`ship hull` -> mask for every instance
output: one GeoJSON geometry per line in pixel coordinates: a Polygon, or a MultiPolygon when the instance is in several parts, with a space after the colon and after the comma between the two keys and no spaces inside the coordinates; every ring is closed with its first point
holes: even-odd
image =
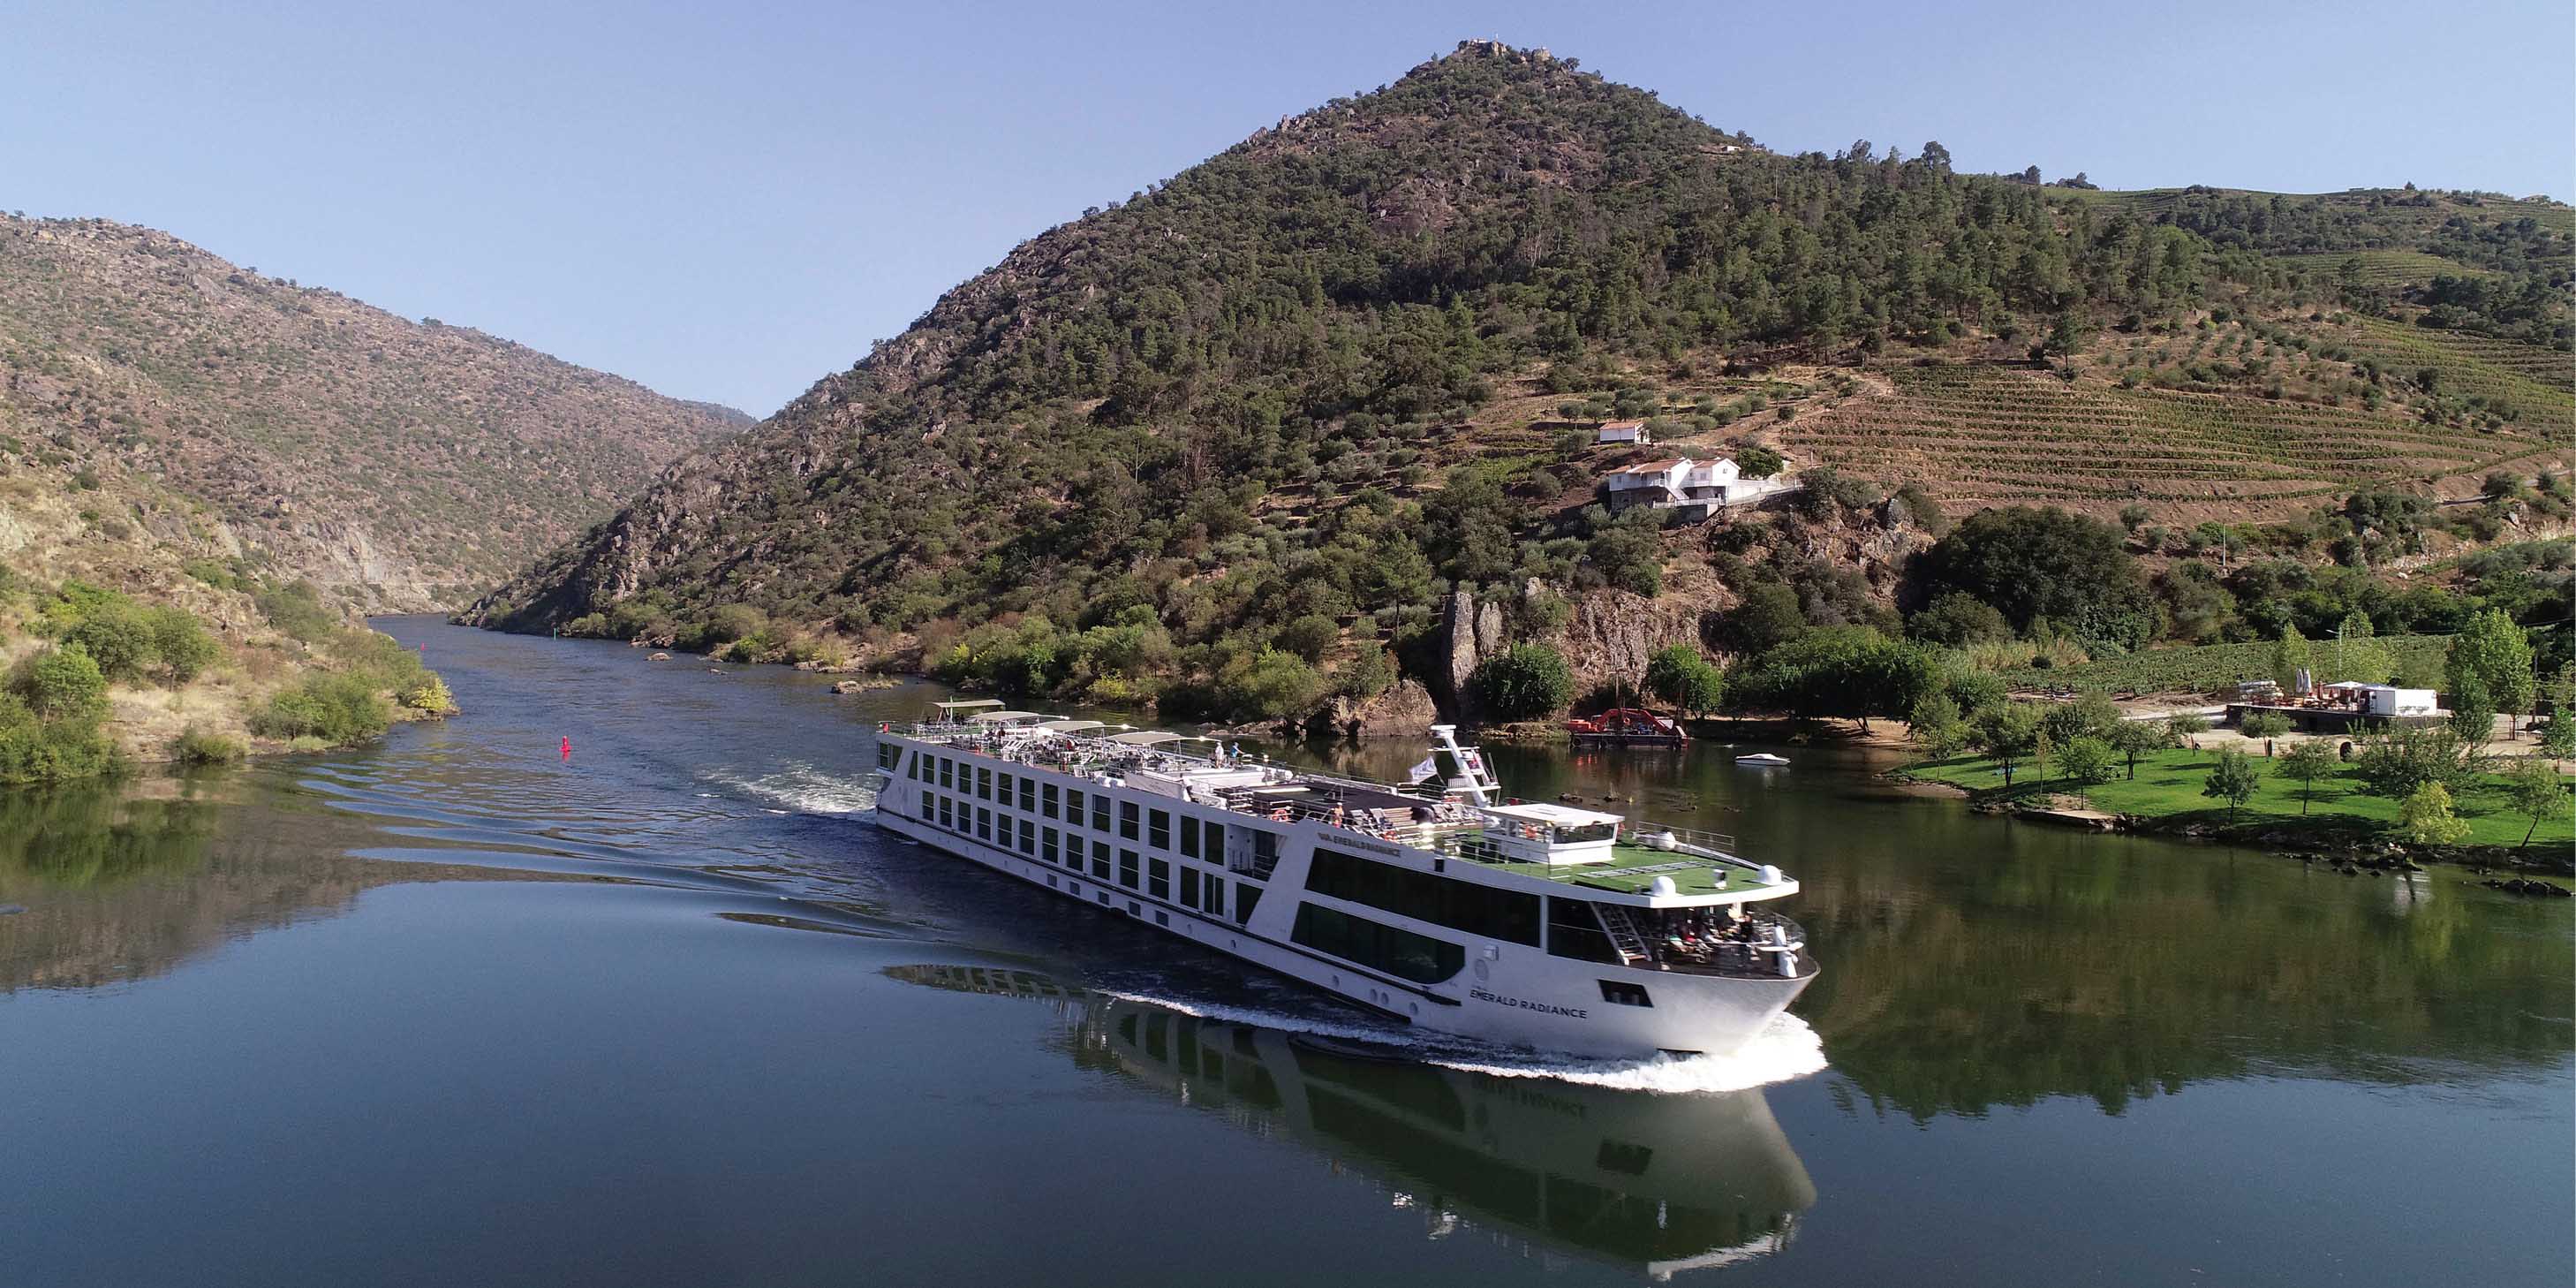
{"type": "MultiPolygon", "coordinates": [[[[1459,966],[1444,978],[1404,978],[1317,950],[1297,934],[1299,905],[1385,917],[1305,890],[1315,845],[1395,854],[1400,848],[1311,820],[1279,827],[1275,867],[1258,883],[1227,867],[1170,857],[1164,863],[1197,869],[1202,890],[1223,881],[1227,898],[1184,902],[1169,885],[1158,894],[1151,879],[1120,878],[1147,865],[1094,867],[1087,850],[1069,866],[1021,849],[1016,827],[1005,825],[997,837],[918,816],[924,787],[893,774],[880,793],[873,819],[879,828],[1058,895],[1255,965],[1411,1025],[1491,1043],[1595,1057],[1733,1053],[1767,1028],[1814,979],[1812,963],[1797,977],[1698,974],[1559,957],[1531,944],[1488,940],[1417,922],[1409,925],[1456,947],[1459,966]]],[[[1131,855],[1134,842],[1113,838],[1111,852],[1131,855]]],[[[1092,784],[1069,778],[1063,784],[1096,791],[1092,784]]]]}

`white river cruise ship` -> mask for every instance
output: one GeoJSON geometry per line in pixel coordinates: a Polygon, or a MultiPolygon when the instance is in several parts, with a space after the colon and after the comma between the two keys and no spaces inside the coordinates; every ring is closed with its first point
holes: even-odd
{"type": "Polygon", "coordinates": [[[1423,1028],[1542,1050],[1611,1057],[1734,1052],[1788,1007],[1817,972],[1798,926],[1766,908],[1799,888],[1777,868],[1738,857],[1726,836],[1632,823],[1615,814],[1503,799],[1480,754],[1442,725],[1415,784],[1397,788],[1246,759],[1218,743],[1004,709],[991,701],[942,703],[938,720],[878,731],[877,826],[1269,969],[1423,1028]]]}

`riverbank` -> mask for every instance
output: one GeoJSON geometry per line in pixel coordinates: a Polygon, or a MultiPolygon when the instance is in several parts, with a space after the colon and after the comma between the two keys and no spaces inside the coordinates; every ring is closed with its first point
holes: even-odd
{"type": "MultiPolygon", "coordinates": [[[[1693,741],[1723,746],[1738,743],[1769,745],[1826,745],[1900,754],[1910,750],[1903,722],[1882,719],[1866,726],[1845,720],[1799,720],[1786,716],[1686,717],[1679,722],[1693,741]]],[[[1480,743],[1521,746],[1567,745],[1572,741],[1562,719],[1475,726],[1473,734],[1480,743]]]]}
{"type": "MultiPolygon", "coordinates": [[[[2385,844],[2395,839],[2401,802],[2367,793],[2355,766],[2340,763],[2326,776],[2307,786],[2274,771],[2275,762],[2255,758],[2259,779],[2255,795],[2239,810],[2200,793],[2218,758],[2216,749],[2173,749],[2140,758],[2133,778],[2124,766],[2112,781],[2084,786],[2063,777],[2041,778],[2025,759],[2008,785],[1997,762],[1977,755],[1918,761],[1892,773],[1899,781],[1948,789],[1982,807],[2006,812],[2095,817],[2114,830],[2210,837],[2286,850],[2344,850],[2385,844]]],[[[2467,844],[2424,853],[2450,861],[2535,867],[2569,873],[2568,851],[2576,832],[2566,811],[2537,822],[2511,808],[2502,775],[2487,774],[2457,802],[2458,815],[2471,829],[2467,844]]]]}
{"type": "Polygon", "coordinates": [[[284,583],[258,575],[237,560],[195,559],[178,568],[130,562],[14,558],[0,574],[0,784],[13,788],[107,778],[154,766],[229,763],[257,756],[318,751],[372,741],[399,722],[440,717],[455,710],[449,691],[424,658],[359,620],[327,593],[308,583],[284,583]]]}

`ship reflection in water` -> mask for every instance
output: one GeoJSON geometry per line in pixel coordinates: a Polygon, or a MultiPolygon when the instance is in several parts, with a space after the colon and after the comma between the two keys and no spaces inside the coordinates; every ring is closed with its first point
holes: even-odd
{"type": "Polygon", "coordinates": [[[1067,987],[1037,972],[963,964],[890,967],[895,979],[952,990],[1026,997],[1051,1002],[1066,1020],[1076,1063],[1124,1074],[1262,1135],[1287,1135],[1379,1185],[1393,1205],[1420,1211],[1430,1238],[1478,1230],[1536,1253],[1604,1261],[1666,1280],[1678,1271],[1731,1264],[1781,1250],[1817,1194],[1758,1089],[1692,1094],[1658,1094],[1446,1068],[1399,1059],[1375,1059],[1287,1031],[1178,1013],[1160,1006],[1067,987]]]}

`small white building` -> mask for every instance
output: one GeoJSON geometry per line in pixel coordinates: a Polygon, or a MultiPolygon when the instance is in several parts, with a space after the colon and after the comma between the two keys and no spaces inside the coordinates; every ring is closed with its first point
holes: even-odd
{"type": "Polygon", "coordinates": [[[2340,696],[2365,714],[2382,717],[2441,715],[2436,690],[2403,688],[2390,685],[2353,682],[2340,682],[2323,686],[2323,692],[2340,696]]]}
{"type": "Polygon", "coordinates": [[[1652,441],[1644,420],[1621,420],[1602,423],[1598,428],[1596,435],[1596,445],[1626,444],[1649,445],[1652,441]]]}
{"type": "Polygon", "coordinates": [[[1611,472],[1603,481],[1608,504],[1613,512],[1639,506],[1667,507],[1681,504],[1685,499],[1684,489],[1693,465],[1688,458],[1673,458],[1633,464],[1611,472]]]}
{"type": "Polygon", "coordinates": [[[1686,500],[1711,501],[1723,504],[1738,499],[1742,490],[1739,486],[1739,468],[1730,458],[1722,457],[1692,464],[1683,483],[1683,492],[1686,500]]]}
{"type": "Polygon", "coordinates": [[[1723,457],[1700,461],[1684,457],[1644,462],[1611,472],[1604,481],[1607,503],[1614,512],[1640,506],[1695,509],[1702,519],[1716,508],[1759,496],[1761,489],[1744,485],[1736,463],[1723,457]]]}

